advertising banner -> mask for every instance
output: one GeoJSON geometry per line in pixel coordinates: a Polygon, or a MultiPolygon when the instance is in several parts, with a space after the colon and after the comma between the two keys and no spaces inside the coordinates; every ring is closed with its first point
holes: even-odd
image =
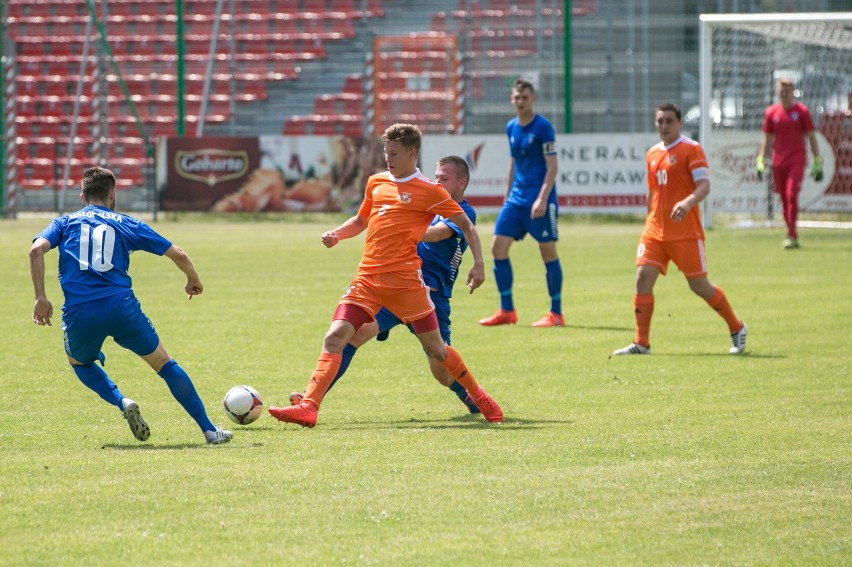
{"type": "MultiPolygon", "coordinates": [[[[654,134],[608,134],[604,135],[557,135],[558,164],[559,172],[555,183],[561,209],[565,212],[600,213],[641,213],[646,210],[645,153],[654,142],[654,134]]],[[[508,175],[510,160],[508,141],[505,135],[487,135],[437,136],[431,135],[424,138],[422,153],[423,170],[428,176],[434,172],[434,165],[440,157],[452,154],[465,158],[471,169],[471,180],[466,195],[468,201],[480,211],[496,211],[502,204],[508,189],[508,175]]]]}
{"type": "MultiPolygon", "coordinates": [[[[711,178],[711,192],[708,198],[709,210],[716,212],[732,212],[764,214],[771,210],[776,212],[781,211],[780,199],[773,190],[770,166],[771,159],[767,161],[767,170],[763,180],[759,180],[755,168],[755,161],[763,132],[715,131],[705,149],[707,155],[711,178]]],[[[823,160],[824,178],[819,183],[810,177],[806,168],[799,196],[799,206],[802,211],[848,211],[852,206],[852,172],[838,168],[835,154],[836,148],[818,131],[817,138],[823,160]]]]}
{"type": "Polygon", "coordinates": [[[356,208],[362,197],[367,177],[386,168],[381,140],[371,137],[357,138],[338,136],[263,136],[252,138],[205,138],[201,139],[169,138],[165,150],[161,152],[167,164],[160,206],[164,210],[188,210],[225,212],[254,211],[282,212],[287,211],[338,211],[356,208]],[[245,168],[237,168],[238,160],[244,160],[245,168]]]}
{"type": "Polygon", "coordinates": [[[157,167],[158,175],[166,177],[159,180],[161,210],[184,210],[201,211],[208,210],[222,198],[238,190],[249,174],[258,168],[260,156],[257,137],[221,137],[191,138],[167,138],[165,149],[161,148],[159,154],[165,162],[165,167],[157,167]]]}
{"type": "MultiPolygon", "coordinates": [[[[355,211],[361,200],[368,176],[385,170],[383,146],[379,137],[311,136],[273,136],[253,137],[169,138],[159,152],[158,177],[162,210],[231,211],[355,211]]],[[[558,168],[556,188],[563,213],[645,213],[646,187],[645,156],[647,149],[659,140],[655,133],[637,134],[582,134],[557,136],[558,168]]],[[[781,210],[767,180],[758,181],[754,169],[754,160],[761,137],[761,132],[714,132],[706,148],[711,174],[711,193],[707,203],[707,210],[766,214],[771,201],[775,211],[781,210]]],[[[465,197],[481,212],[496,212],[506,196],[510,162],[507,139],[502,135],[425,135],[418,164],[425,175],[433,178],[437,160],[448,155],[460,155],[470,166],[471,180],[465,197]]],[[[830,139],[818,133],[826,178],[818,183],[809,177],[804,178],[800,200],[803,211],[852,211],[852,136],[839,127],[830,139]]]]}

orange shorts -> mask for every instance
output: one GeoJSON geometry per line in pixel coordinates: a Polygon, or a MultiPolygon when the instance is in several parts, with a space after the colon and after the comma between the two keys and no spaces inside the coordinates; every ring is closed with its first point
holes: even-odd
{"type": "Polygon", "coordinates": [[[374,274],[358,273],[352,281],[349,288],[340,299],[340,303],[358,306],[371,314],[374,319],[380,308],[385,307],[405,323],[418,320],[430,314],[435,308],[430,296],[428,286],[424,283],[420,270],[403,272],[399,271],[374,274]]]}
{"type": "Polygon", "coordinates": [[[704,250],[704,241],[700,239],[668,241],[662,241],[654,239],[648,239],[643,236],[638,244],[636,266],[649,265],[659,268],[661,274],[666,275],[669,261],[673,262],[684,275],[688,279],[703,277],[707,275],[706,260],[704,250]]]}

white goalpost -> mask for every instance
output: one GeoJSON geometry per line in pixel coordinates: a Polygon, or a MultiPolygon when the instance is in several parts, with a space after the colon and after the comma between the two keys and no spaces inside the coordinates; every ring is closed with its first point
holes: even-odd
{"type": "Polygon", "coordinates": [[[700,126],[699,139],[706,151],[713,181],[711,194],[704,204],[705,226],[712,226],[715,213],[740,213],[772,219],[780,208],[768,180],[758,180],[753,163],[762,137],[761,127],[765,108],[777,100],[775,83],[780,78],[792,79],[796,85],[796,96],[811,110],[824,162],[825,177],[820,183],[806,176],[799,202],[803,211],[852,213],[852,12],[837,13],[735,14],[702,14],[700,18],[699,39],[700,126]]]}

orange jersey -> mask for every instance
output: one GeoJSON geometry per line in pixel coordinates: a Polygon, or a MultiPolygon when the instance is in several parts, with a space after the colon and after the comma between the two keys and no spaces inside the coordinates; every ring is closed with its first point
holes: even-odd
{"type": "Polygon", "coordinates": [[[705,239],[698,206],[692,208],[679,223],[671,219],[671,213],[676,203],[689,196],[696,188],[695,179],[708,177],[708,164],[703,150],[698,143],[681,135],[671,146],[666,146],[661,142],[652,147],[646,154],[648,185],[648,212],[643,231],[644,237],[662,241],[693,239],[705,239]]]}
{"type": "Polygon", "coordinates": [[[357,214],[368,221],[367,231],[362,259],[358,271],[373,274],[403,270],[418,270],[422,264],[417,253],[417,243],[421,239],[436,215],[450,217],[463,212],[461,206],[455,202],[441,185],[426,178],[417,170],[413,175],[398,180],[388,172],[373,175],[368,180],[364,199],[357,214]]]}

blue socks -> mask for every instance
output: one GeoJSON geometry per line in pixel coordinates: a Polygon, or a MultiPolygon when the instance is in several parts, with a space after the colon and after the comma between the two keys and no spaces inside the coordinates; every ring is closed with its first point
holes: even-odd
{"type": "MultiPolygon", "coordinates": [[[[512,291],[513,275],[511,264],[509,259],[494,261],[494,274],[500,296],[501,309],[508,311],[514,310],[512,291]]],[[[548,293],[551,299],[551,313],[562,314],[561,299],[561,293],[563,281],[563,275],[560,260],[557,259],[545,264],[548,293]]]]}
{"type": "Polygon", "coordinates": [[[509,258],[500,260],[495,259],[494,264],[494,273],[497,286],[500,295],[501,309],[508,311],[514,310],[512,293],[513,275],[511,264],[509,258]]]}
{"type": "Polygon", "coordinates": [[[357,351],[357,348],[348,343],[347,343],[342,352],[341,357],[341,362],[338,371],[326,392],[330,391],[336,382],[341,378],[348,368],[353,358],[357,351]]]}
{"type": "Polygon", "coordinates": [[[173,396],[196,422],[203,432],[216,430],[214,424],[209,420],[201,400],[190,378],[175,360],[169,360],[158,373],[166,383],[173,396]]]}
{"type": "Polygon", "coordinates": [[[551,313],[562,314],[561,301],[561,292],[563,280],[563,274],[560,261],[558,259],[545,264],[548,293],[551,298],[551,313]]]}
{"type": "Polygon", "coordinates": [[[464,387],[455,380],[448,388],[469,408],[470,413],[480,413],[480,411],[475,405],[472,401],[468,404],[467,398],[468,394],[464,387]]]}
{"type": "Polygon", "coordinates": [[[117,386],[108,376],[102,368],[93,362],[86,365],[72,365],[72,368],[80,381],[87,387],[96,393],[105,401],[123,410],[121,402],[124,397],[117,386]]]}

